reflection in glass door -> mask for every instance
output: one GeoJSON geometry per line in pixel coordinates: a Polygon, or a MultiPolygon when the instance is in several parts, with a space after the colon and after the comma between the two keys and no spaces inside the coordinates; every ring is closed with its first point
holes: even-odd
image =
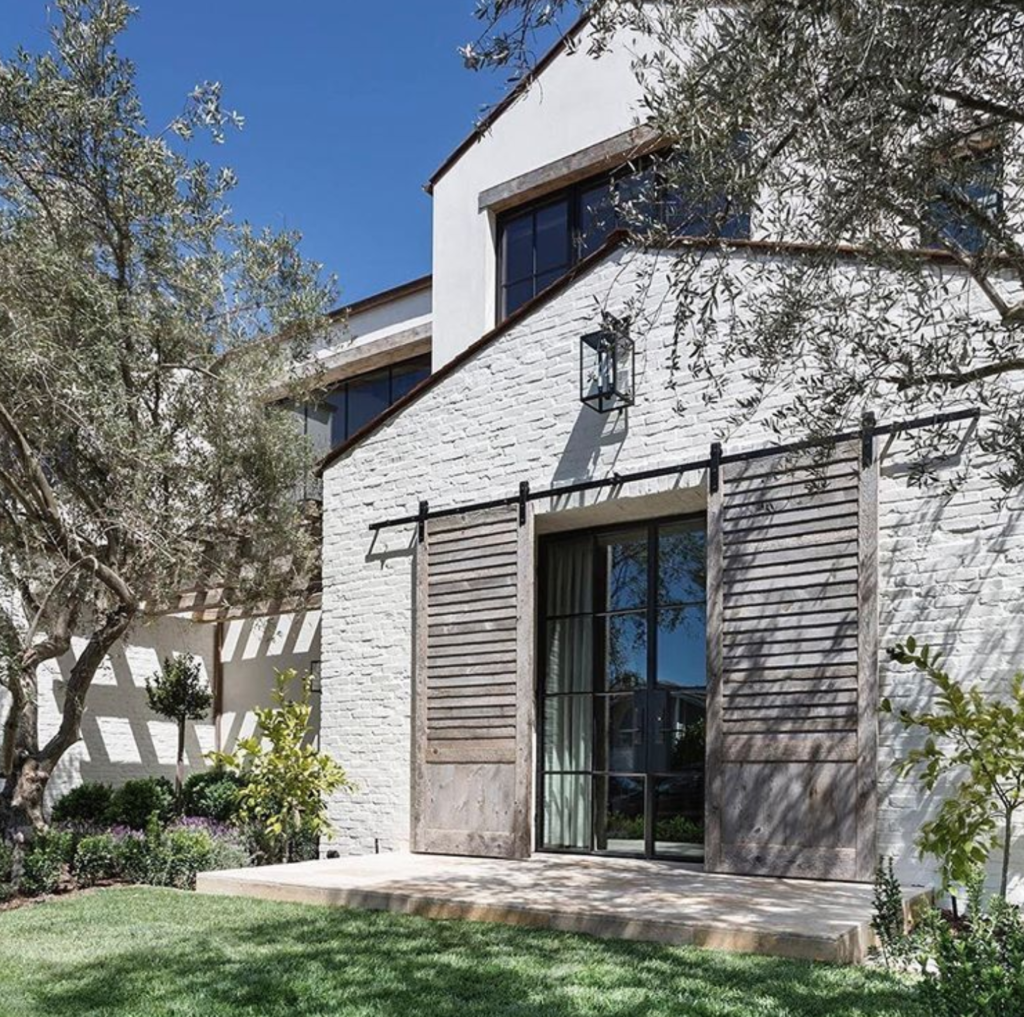
{"type": "Polygon", "coordinates": [[[544,544],[541,562],[542,616],[540,845],[545,849],[674,858],[696,862],[703,858],[706,663],[705,658],[705,536],[703,519],[689,519],[551,539],[544,544]]]}

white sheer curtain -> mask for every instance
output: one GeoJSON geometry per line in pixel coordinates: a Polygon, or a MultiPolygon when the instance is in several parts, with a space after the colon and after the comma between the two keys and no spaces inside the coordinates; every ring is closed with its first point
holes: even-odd
{"type": "Polygon", "coordinates": [[[552,547],[548,560],[547,687],[548,697],[545,704],[545,841],[549,846],[586,848],[590,846],[592,780],[589,773],[592,766],[593,717],[591,692],[593,680],[593,620],[589,613],[593,608],[593,559],[591,542],[587,540],[552,547]],[[573,773],[556,771],[586,771],[573,773]]]}

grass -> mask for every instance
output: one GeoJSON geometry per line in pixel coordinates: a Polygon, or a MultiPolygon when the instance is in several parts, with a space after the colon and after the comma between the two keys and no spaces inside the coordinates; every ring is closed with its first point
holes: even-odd
{"type": "Polygon", "coordinates": [[[592,938],[479,923],[443,922],[387,914],[202,896],[173,891],[135,888],[98,891],[0,913],[0,1016],[5,1017],[241,1017],[525,1017],[532,1014],[547,1017],[804,1017],[908,1017],[915,1014],[912,989],[884,972],[592,938]]]}

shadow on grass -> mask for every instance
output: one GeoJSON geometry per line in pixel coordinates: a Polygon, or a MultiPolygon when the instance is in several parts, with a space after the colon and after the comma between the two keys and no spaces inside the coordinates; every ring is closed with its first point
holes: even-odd
{"type": "Polygon", "coordinates": [[[400,1017],[521,1017],[534,1014],[597,1017],[683,1014],[701,1017],[829,1015],[835,1017],[894,1017],[914,1014],[911,990],[878,972],[524,930],[491,924],[425,920],[377,913],[249,903],[241,912],[233,901],[151,895],[154,927],[144,928],[145,915],[125,920],[140,923],[137,946],[125,925],[117,943],[104,947],[104,929],[95,927],[95,956],[63,960],[56,954],[32,986],[31,998],[46,1017],[198,1014],[213,1017],[242,1014],[400,1017]]]}

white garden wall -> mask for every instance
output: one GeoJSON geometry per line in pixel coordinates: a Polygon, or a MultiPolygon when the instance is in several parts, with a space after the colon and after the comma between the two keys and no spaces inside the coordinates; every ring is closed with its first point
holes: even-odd
{"type": "MultiPolygon", "coordinates": [[[[177,740],[176,726],[153,713],[148,706],[144,682],[168,655],[190,652],[201,661],[208,684],[212,679],[216,632],[214,624],[200,624],[183,617],[165,617],[137,624],[109,655],[96,676],[88,694],[81,741],[65,755],[47,789],[50,802],[81,781],[100,781],[117,785],[132,778],[154,776],[174,777],[177,740]]],[[[270,705],[276,670],[294,669],[301,674],[318,671],[320,612],[314,612],[225,622],[222,654],[224,682],[221,745],[227,751],[254,728],[254,706],[270,705]]],[[[40,733],[44,741],[57,730],[67,677],[86,640],[76,636],[69,654],[39,669],[40,733]]],[[[189,724],[186,742],[186,774],[206,768],[204,755],[215,748],[215,726],[212,714],[206,721],[189,724]]],[[[315,726],[319,724],[319,694],[313,697],[315,726]]],[[[6,714],[6,694],[0,690],[0,719],[6,714]]]]}
{"type": "MultiPolygon", "coordinates": [[[[523,479],[537,488],[685,461],[705,455],[712,440],[724,440],[728,452],[765,445],[772,441],[756,423],[729,429],[734,402],[702,403],[702,385],[683,371],[669,391],[673,309],[664,274],[672,258],[622,251],[611,256],[500,337],[333,465],[325,474],[322,745],[344,763],[360,789],[331,806],[344,852],[406,848],[409,838],[413,561],[415,534],[412,526],[370,534],[370,522],[413,512],[422,497],[437,507],[514,494],[523,479]],[[638,349],[638,403],[621,418],[599,416],[578,402],[579,336],[594,328],[599,305],[615,312],[636,294],[636,273],[656,269],[646,300],[659,321],[638,349]]],[[[999,689],[1024,659],[1024,526],[1019,498],[1000,505],[973,445],[956,467],[973,460],[971,481],[955,495],[908,486],[898,445],[883,460],[881,488],[881,648],[908,634],[956,646],[952,661],[965,677],[999,689]]],[[[915,859],[914,833],[933,805],[911,783],[894,781],[890,763],[911,744],[896,724],[881,719],[881,851],[896,856],[904,880],[926,881],[931,871],[915,859]]],[[[573,520],[561,510],[582,506],[576,525],[595,523],[598,511],[645,512],[640,495],[672,491],[646,512],[663,515],[667,502],[691,510],[704,504],[703,477],[689,473],[680,479],[629,485],[617,500],[609,488],[556,505],[538,501],[538,528],[564,526],[573,520]]],[[[882,656],[882,694],[921,705],[927,696],[919,679],[892,670],[882,656]]],[[[899,418],[899,407],[875,406],[881,420],[899,418]]],[[[1024,869],[1024,840],[1018,834],[1014,868],[1024,869]]]]}

